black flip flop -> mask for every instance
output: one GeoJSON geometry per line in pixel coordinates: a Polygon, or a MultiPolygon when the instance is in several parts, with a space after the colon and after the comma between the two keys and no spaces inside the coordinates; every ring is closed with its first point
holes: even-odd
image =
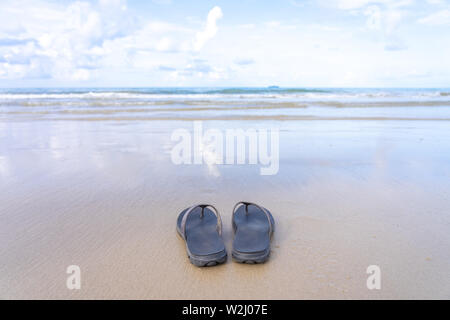
{"type": "Polygon", "coordinates": [[[233,209],[232,222],[234,233],[232,256],[236,262],[252,264],[265,262],[268,258],[270,253],[270,242],[274,229],[274,219],[271,213],[266,209],[256,204],[248,202],[238,202],[233,209]]]}
{"type": "Polygon", "coordinates": [[[192,264],[200,267],[207,266],[213,266],[222,263],[226,261],[227,255],[223,240],[221,235],[222,229],[222,222],[219,213],[216,208],[211,205],[203,204],[199,204],[183,210],[179,215],[177,221],[177,230],[181,237],[185,240],[188,256],[192,264]],[[208,209],[209,206],[212,210],[208,209]]]}

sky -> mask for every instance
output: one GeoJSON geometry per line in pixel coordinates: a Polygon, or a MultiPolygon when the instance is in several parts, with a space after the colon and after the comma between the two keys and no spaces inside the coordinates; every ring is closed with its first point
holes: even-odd
{"type": "Polygon", "coordinates": [[[178,87],[270,86],[275,85],[290,87],[450,87],[450,0],[280,0],[276,1],[248,0],[197,1],[163,0],[143,1],[127,0],[71,1],[16,0],[0,2],[0,87],[178,87]]]}

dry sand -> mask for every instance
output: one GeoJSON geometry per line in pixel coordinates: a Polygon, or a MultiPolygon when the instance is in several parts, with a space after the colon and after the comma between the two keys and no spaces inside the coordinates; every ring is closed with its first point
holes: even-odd
{"type": "MultiPolygon", "coordinates": [[[[81,299],[115,298],[158,299],[312,299],[450,298],[450,168],[450,135],[446,121],[356,121],[313,122],[309,121],[273,122],[281,130],[280,171],[276,176],[260,176],[258,166],[175,166],[170,160],[170,134],[175,127],[191,128],[189,121],[145,122],[40,121],[0,122],[0,299],[44,298],[81,299]],[[184,243],[175,232],[176,215],[185,207],[201,202],[214,204],[221,212],[224,223],[224,240],[229,251],[231,247],[231,208],[239,200],[256,202],[270,209],[276,220],[276,231],[273,238],[271,259],[264,265],[240,265],[229,260],[225,265],[208,268],[197,268],[188,262],[184,243]],[[82,290],[67,290],[65,269],[72,264],[81,266],[82,290]],[[368,290],[366,268],[374,264],[380,266],[382,274],[382,290],[368,290]]],[[[222,129],[230,126],[229,121],[209,123],[222,129]]],[[[245,128],[248,124],[244,121],[232,125],[245,128]]]]}

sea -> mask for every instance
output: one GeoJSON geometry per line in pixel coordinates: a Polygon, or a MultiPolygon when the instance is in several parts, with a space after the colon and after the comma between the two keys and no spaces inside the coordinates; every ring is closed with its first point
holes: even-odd
{"type": "Polygon", "coordinates": [[[318,120],[324,119],[333,120],[412,120],[450,120],[450,89],[441,88],[291,88],[272,86],[271,87],[181,88],[15,88],[0,88],[0,119],[11,121],[31,120],[197,120],[318,120]]]}

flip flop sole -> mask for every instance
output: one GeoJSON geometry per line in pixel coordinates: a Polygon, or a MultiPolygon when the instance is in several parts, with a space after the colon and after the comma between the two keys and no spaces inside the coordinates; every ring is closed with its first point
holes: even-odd
{"type": "Polygon", "coordinates": [[[226,250],[223,241],[216,228],[217,223],[217,219],[213,212],[207,208],[204,209],[204,215],[202,219],[200,216],[201,208],[194,209],[187,218],[186,225],[186,230],[187,240],[183,238],[181,227],[181,221],[188,208],[181,212],[177,220],[177,233],[185,240],[188,257],[191,263],[199,267],[203,267],[214,266],[225,262],[227,258],[226,250]]]}
{"type": "Polygon", "coordinates": [[[251,254],[249,253],[243,253],[233,250],[232,252],[232,256],[233,260],[239,263],[252,264],[257,264],[266,262],[269,258],[270,254],[270,248],[260,253],[251,254]]]}

